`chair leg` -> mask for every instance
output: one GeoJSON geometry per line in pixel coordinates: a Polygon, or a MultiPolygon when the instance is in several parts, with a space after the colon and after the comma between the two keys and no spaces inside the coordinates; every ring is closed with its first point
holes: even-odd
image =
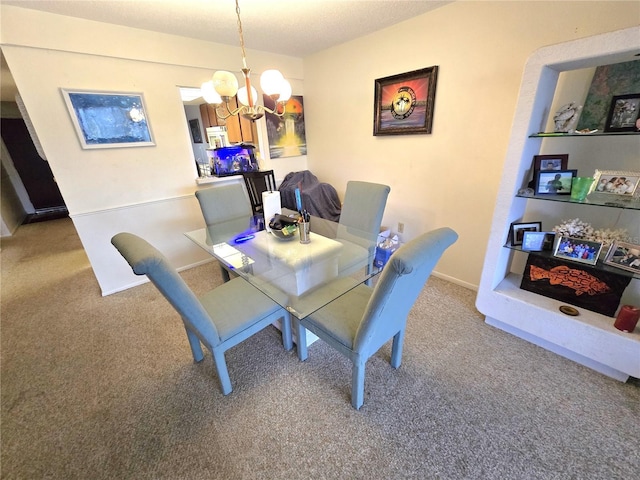
{"type": "Polygon", "coordinates": [[[403,345],[404,333],[404,328],[393,337],[391,358],[390,365],[394,368],[398,369],[401,363],[403,345]]]}
{"type": "Polygon", "coordinates": [[[291,317],[290,313],[284,310],[284,315],[282,319],[282,333],[283,345],[286,351],[290,351],[293,347],[291,317]]]}
{"type": "Polygon", "coordinates": [[[306,360],[308,355],[307,349],[306,338],[306,329],[301,323],[299,319],[296,319],[295,324],[296,324],[297,344],[297,351],[299,360],[302,361],[306,360]]]}
{"type": "Polygon", "coordinates": [[[200,362],[204,357],[201,344],[199,339],[195,333],[190,330],[185,326],[186,333],[190,345],[193,357],[195,362],[200,362]]]}
{"type": "Polygon", "coordinates": [[[362,361],[358,360],[353,362],[352,371],[352,381],[351,402],[354,409],[359,410],[364,401],[364,391],[365,369],[366,361],[362,361]]]}
{"type": "Polygon", "coordinates": [[[228,371],[224,354],[224,351],[218,349],[214,349],[212,353],[213,353],[214,361],[215,365],[218,375],[221,386],[222,392],[224,395],[228,395],[232,390],[231,382],[228,371]]]}
{"type": "Polygon", "coordinates": [[[230,275],[228,271],[221,265],[220,266],[221,273],[223,281],[223,282],[227,282],[230,281],[230,275]]]}

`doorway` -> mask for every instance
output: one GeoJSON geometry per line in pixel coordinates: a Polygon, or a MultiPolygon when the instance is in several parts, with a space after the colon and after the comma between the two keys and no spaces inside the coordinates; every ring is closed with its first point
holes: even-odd
{"type": "Polygon", "coordinates": [[[23,223],[28,223],[64,217],[68,216],[68,211],[49,165],[37,152],[23,118],[1,118],[0,130],[2,138],[33,206],[36,211],[28,215],[23,223]]]}

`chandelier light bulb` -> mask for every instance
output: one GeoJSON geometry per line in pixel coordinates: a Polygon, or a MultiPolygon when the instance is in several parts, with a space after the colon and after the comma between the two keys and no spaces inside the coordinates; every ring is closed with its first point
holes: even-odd
{"type": "Polygon", "coordinates": [[[263,71],[260,80],[260,85],[262,90],[266,95],[271,96],[275,94],[279,94],[282,88],[282,84],[285,80],[281,72],[274,69],[263,71]]]}
{"type": "Polygon", "coordinates": [[[277,98],[278,102],[284,102],[288,101],[291,97],[292,93],[292,88],[290,82],[285,79],[282,80],[281,86],[280,95],[278,99],[277,98]]]}
{"type": "MultiPolygon", "coordinates": [[[[242,86],[237,93],[237,97],[239,102],[244,105],[249,106],[249,101],[247,93],[247,88],[242,86]]],[[[251,85],[251,93],[252,105],[256,106],[258,98],[258,93],[256,89],[251,85]]]]}
{"type": "Polygon", "coordinates": [[[212,104],[221,104],[222,100],[220,96],[216,91],[213,84],[213,80],[208,80],[210,81],[204,82],[201,86],[201,92],[202,96],[207,103],[212,104]]]}
{"type": "Polygon", "coordinates": [[[222,97],[232,97],[237,94],[238,88],[238,81],[235,75],[230,72],[226,71],[218,71],[213,74],[212,80],[215,91],[222,97]]]}

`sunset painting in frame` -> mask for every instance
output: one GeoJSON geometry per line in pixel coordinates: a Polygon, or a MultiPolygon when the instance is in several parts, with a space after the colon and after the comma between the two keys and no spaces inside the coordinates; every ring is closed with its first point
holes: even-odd
{"type": "Polygon", "coordinates": [[[375,80],[374,123],[374,135],[422,134],[431,133],[438,66],[427,68],[375,80]]]}

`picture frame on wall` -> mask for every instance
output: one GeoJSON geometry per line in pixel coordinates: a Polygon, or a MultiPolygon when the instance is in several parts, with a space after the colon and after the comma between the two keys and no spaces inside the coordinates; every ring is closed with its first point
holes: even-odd
{"type": "Polygon", "coordinates": [[[611,102],[604,129],[605,132],[635,132],[640,130],[640,93],[613,96],[611,102]]]}
{"type": "Polygon", "coordinates": [[[511,246],[519,246],[523,245],[524,233],[528,231],[531,232],[541,232],[541,222],[515,222],[510,225],[509,235],[508,241],[511,246]]]}
{"type": "Polygon", "coordinates": [[[640,245],[619,241],[614,241],[611,246],[604,260],[605,264],[631,272],[640,275],[640,245]]]}
{"type": "Polygon", "coordinates": [[[593,265],[597,263],[598,258],[603,247],[603,242],[593,241],[562,235],[556,245],[553,256],[557,258],[593,265]]]}
{"type": "Polygon", "coordinates": [[[191,133],[193,143],[203,143],[202,134],[199,121],[198,119],[190,119],[189,121],[189,125],[191,133]]]}
{"type": "Polygon", "coordinates": [[[375,79],[374,110],[374,125],[373,136],[386,135],[430,134],[432,130],[438,66],[432,66],[426,68],[381,78],[375,79]]]}
{"type": "Polygon", "coordinates": [[[82,148],[89,149],[132,147],[155,146],[147,115],[147,110],[142,93],[127,93],[61,89],[62,94],[82,148]]]}
{"type": "Polygon", "coordinates": [[[568,169],[568,154],[554,154],[550,155],[535,155],[533,158],[533,170],[536,174],[539,171],[547,171],[551,170],[555,171],[566,170],[568,169]]]}
{"type": "Polygon", "coordinates": [[[536,173],[534,181],[534,191],[536,195],[568,195],[571,193],[572,179],[577,175],[577,170],[573,169],[574,170],[542,170],[536,173]]]}
{"type": "Polygon", "coordinates": [[[594,180],[592,188],[593,193],[616,196],[620,198],[631,198],[640,195],[640,171],[626,171],[600,170],[596,169],[594,176],[594,180]]]}

